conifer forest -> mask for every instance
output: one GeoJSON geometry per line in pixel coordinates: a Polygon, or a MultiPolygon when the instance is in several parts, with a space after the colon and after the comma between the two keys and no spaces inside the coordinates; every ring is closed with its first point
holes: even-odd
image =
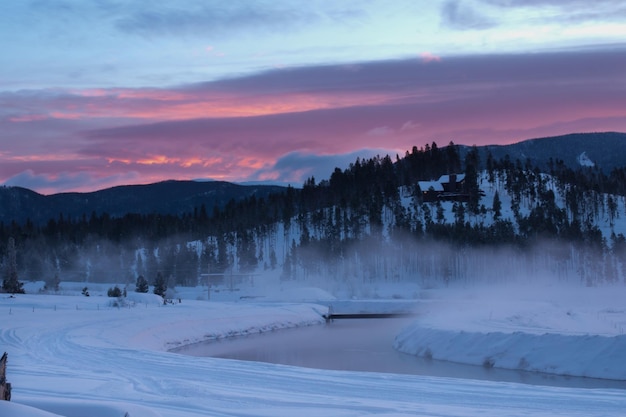
{"type": "Polygon", "coordinates": [[[462,149],[452,143],[441,148],[434,142],[421,148],[414,147],[403,155],[358,159],[344,169],[336,168],[327,179],[318,181],[311,176],[300,188],[286,187],[264,198],[250,197],[232,200],[223,207],[198,207],[184,215],[133,213],[132,206],[124,216],[90,213],[75,218],[61,212],[41,225],[31,221],[0,223],[0,251],[4,260],[5,280],[44,280],[51,290],[61,281],[126,283],[134,285],[141,275],[152,285],[159,276],[171,286],[193,286],[205,283],[203,276],[275,273],[285,280],[315,281],[318,285],[356,287],[361,283],[413,281],[425,285],[436,282],[467,281],[537,280],[547,276],[594,285],[604,282],[626,282],[626,239],[619,220],[625,217],[626,168],[615,169],[607,173],[596,167],[568,167],[556,157],[544,167],[535,166],[528,160],[497,159],[488,154],[482,160],[476,147],[462,149]],[[453,189],[440,190],[438,180],[446,177],[453,189]]]}

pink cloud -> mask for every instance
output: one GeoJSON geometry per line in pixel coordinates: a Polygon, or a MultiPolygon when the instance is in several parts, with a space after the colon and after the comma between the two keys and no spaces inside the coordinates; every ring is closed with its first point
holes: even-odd
{"type": "Polygon", "coordinates": [[[365,133],[369,136],[386,136],[390,135],[394,133],[394,129],[391,128],[387,126],[380,126],[382,127],[377,127],[369,130],[365,133]]]}
{"type": "Polygon", "coordinates": [[[531,137],[590,130],[626,130],[626,96],[614,86],[624,84],[625,54],[607,52],[513,56],[451,57],[429,66],[413,59],[380,63],[278,70],[243,78],[168,88],[130,88],[2,93],[0,99],[0,130],[8,140],[0,158],[0,180],[20,178],[26,184],[61,183],[54,178],[86,179],[96,186],[104,185],[104,178],[133,178],[136,183],[167,179],[215,178],[237,181],[249,179],[283,179],[296,183],[312,173],[310,167],[298,165],[307,162],[316,167],[322,167],[320,159],[288,158],[293,164],[278,164],[287,155],[350,155],[356,149],[381,149],[398,154],[429,142],[471,144],[507,143],[531,137]],[[19,174],[32,169],[32,176],[19,174]]]}
{"type": "Polygon", "coordinates": [[[400,131],[404,132],[407,131],[413,130],[419,128],[420,124],[415,122],[411,120],[409,120],[402,124],[400,131]]]}
{"type": "Polygon", "coordinates": [[[24,114],[17,116],[9,117],[8,120],[15,123],[29,122],[43,120],[47,119],[49,116],[42,114],[24,114]]]}
{"type": "Polygon", "coordinates": [[[254,116],[276,114],[384,103],[390,97],[383,92],[375,93],[356,91],[334,92],[319,92],[249,93],[245,91],[213,91],[193,90],[183,91],[160,89],[89,89],[91,90],[69,91],[60,95],[47,96],[43,95],[36,100],[27,103],[30,113],[12,116],[9,120],[15,122],[25,122],[46,119],[92,119],[96,118],[139,119],[156,121],[169,120],[185,120],[201,118],[221,118],[254,116]]]}
{"type": "Polygon", "coordinates": [[[84,114],[79,112],[54,111],[50,112],[49,117],[55,119],[77,120],[83,118],[84,118],[84,114]]]}
{"type": "Polygon", "coordinates": [[[420,57],[421,61],[425,63],[437,62],[441,62],[442,58],[429,52],[421,52],[420,57]]]}

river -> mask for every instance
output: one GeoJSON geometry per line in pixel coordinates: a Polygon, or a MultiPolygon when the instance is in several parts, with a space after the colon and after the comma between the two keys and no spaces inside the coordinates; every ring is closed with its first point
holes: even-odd
{"type": "Polygon", "coordinates": [[[198,343],[177,348],[171,351],[185,355],[264,362],[321,369],[393,373],[513,382],[529,384],[585,388],[611,388],[626,389],[626,381],[617,381],[587,378],[558,376],[539,373],[488,368],[420,358],[398,352],[391,346],[396,334],[413,319],[410,318],[395,318],[391,319],[354,319],[336,320],[329,324],[275,331],[259,334],[198,343]]]}

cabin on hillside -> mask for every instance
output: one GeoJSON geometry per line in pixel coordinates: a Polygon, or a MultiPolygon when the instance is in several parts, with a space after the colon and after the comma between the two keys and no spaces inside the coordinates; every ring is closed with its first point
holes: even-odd
{"type": "Polygon", "coordinates": [[[458,201],[467,202],[469,199],[469,194],[466,187],[465,174],[449,174],[447,175],[443,175],[436,181],[419,181],[418,183],[421,193],[422,201],[426,202],[445,201],[458,201]]]}

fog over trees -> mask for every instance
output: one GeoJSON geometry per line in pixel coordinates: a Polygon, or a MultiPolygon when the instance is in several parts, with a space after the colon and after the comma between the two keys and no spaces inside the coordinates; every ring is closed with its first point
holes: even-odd
{"type": "Polygon", "coordinates": [[[49,289],[58,288],[59,281],[106,282],[135,285],[140,276],[140,286],[159,284],[159,288],[198,285],[203,274],[245,274],[271,271],[285,280],[313,281],[324,286],[359,287],[360,283],[412,281],[424,285],[457,281],[537,280],[547,275],[587,285],[626,281],[626,240],[619,226],[625,213],[626,169],[615,169],[607,174],[594,167],[567,168],[559,159],[551,159],[548,168],[542,171],[527,161],[494,158],[489,154],[482,161],[476,148],[469,149],[463,158],[454,143],[441,148],[433,143],[394,158],[387,156],[355,161],[345,169],[336,168],[326,181],[307,180],[301,189],[289,188],[264,198],[249,197],[229,203],[222,209],[201,206],[184,215],[135,214],[130,206],[125,216],[90,213],[74,219],[61,214],[40,226],[32,222],[0,224],[0,252],[4,258],[5,283],[17,275],[20,280],[45,280],[49,289]],[[435,181],[447,175],[453,190],[420,189],[420,181],[435,181]]]}

